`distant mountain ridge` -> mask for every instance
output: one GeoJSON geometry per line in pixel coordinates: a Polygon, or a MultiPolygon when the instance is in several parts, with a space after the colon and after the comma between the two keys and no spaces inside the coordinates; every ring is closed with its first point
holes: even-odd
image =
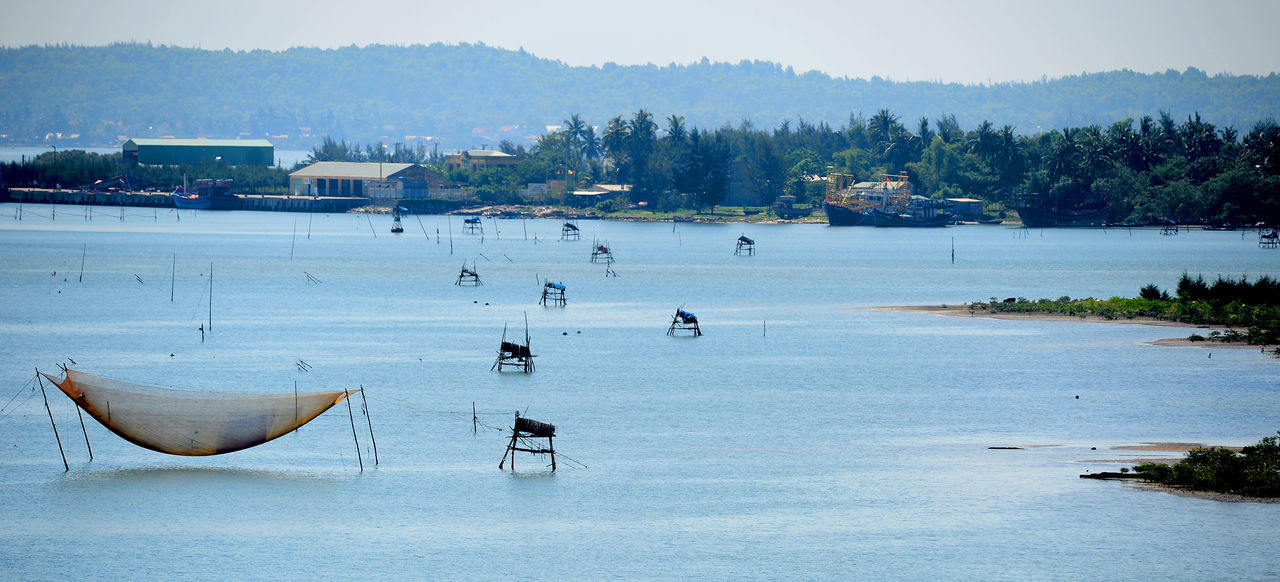
{"type": "Polygon", "coordinates": [[[796,75],[789,66],[759,61],[665,65],[575,67],[529,54],[477,44],[347,47],[336,49],[297,48],[284,51],[218,51],[144,44],[119,44],[96,47],[67,46],[0,48],[0,143],[24,145],[54,141],[57,145],[118,145],[120,137],[266,137],[282,148],[309,149],[325,136],[365,143],[413,142],[430,136],[445,149],[493,146],[500,140],[526,141],[575,113],[594,126],[644,107],[660,120],[675,113],[690,126],[709,128],[749,121],[757,127],[774,127],[786,119],[844,127],[852,115],[869,116],[888,108],[912,128],[919,118],[953,114],[966,130],[985,120],[1029,134],[1069,126],[1102,125],[1166,111],[1179,120],[1198,112],[1205,121],[1244,132],[1261,120],[1280,116],[1280,75],[1208,75],[1196,69],[1150,74],[1115,71],[1028,82],[985,85],[836,78],[815,71],[796,75]]]}

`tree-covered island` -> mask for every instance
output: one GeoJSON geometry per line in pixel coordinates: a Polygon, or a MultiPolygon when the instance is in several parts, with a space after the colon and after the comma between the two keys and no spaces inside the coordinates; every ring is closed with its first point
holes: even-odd
{"type": "Polygon", "coordinates": [[[1174,463],[1152,462],[1121,468],[1119,473],[1106,472],[1081,475],[1081,478],[1139,480],[1194,494],[1213,493],[1239,496],[1243,498],[1273,500],[1280,499],[1280,436],[1267,436],[1256,443],[1239,449],[1223,447],[1198,447],[1190,449],[1183,458],[1174,463]]]}
{"type": "MultiPolygon", "coordinates": [[[[1137,298],[1114,297],[1102,300],[1092,298],[1074,299],[1067,297],[1033,300],[1017,297],[974,302],[967,306],[971,314],[1023,313],[1086,317],[1096,317],[1107,320],[1121,320],[1143,318],[1202,326],[1227,328],[1225,332],[1211,332],[1208,337],[1193,333],[1188,339],[1192,341],[1217,341],[1239,343],[1264,347],[1280,344],[1280,281],[1264,275],[1251,283],[1246,275],[1238,280],[1219,276],[1213,283],[1208,283],[1201,274],[1193,277],[1184,272],[1178,281],[1175,297],[1153,284],[1142,287],[1137,298]]],[[[1280,356],[1280,347],[1273,352],[1280,356]]]]}

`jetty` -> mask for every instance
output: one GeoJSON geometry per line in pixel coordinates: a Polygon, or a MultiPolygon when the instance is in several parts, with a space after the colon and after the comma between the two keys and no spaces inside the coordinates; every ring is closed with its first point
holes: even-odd
{"type": "MultiPolygon", "coordinates": [[[[91,206],[175,208],[171,192],[120,191],[100,192],[81,190],[24,188],[10,188],[8,201],[32,204],[57,204],[91,206]]],[[[276,195],[253,195],[239,194],[233,210],[298,212],[342,213],[371,204],[370,199],[365,197],[323,197],[276,195]]]]}

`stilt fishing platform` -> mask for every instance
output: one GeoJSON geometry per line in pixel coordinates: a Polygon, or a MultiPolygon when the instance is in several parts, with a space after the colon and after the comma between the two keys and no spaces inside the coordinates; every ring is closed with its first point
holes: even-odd
{"type": "Polygon", "coordinates": [[[747,236],[743,235],[737,239],[734,255],[739,256],[754,256],[755,250],[755,241],[747,236]]]}
{"type": "Polygon", "coordinates": [[[550,306],[554,305],[562,307],[566,305],[565,292],[565,284],[546,280],[543,286],[540,304],[544,306],[550,306]]]}
{"type": "Polygon", "coordinates": [[[1276,248],[1280,247],[1280,233],[1274,228],[1267,232],[1263,232],[1260,228],[1259,233],[1258,244],[1259,248],[1276,248]]]}
{"type": "Polygon", "coordinates": [[[676,335],[681,332],[688,332],[694,337],[703,335],[700,330],[697,317],[692,313],[679,308],[674,315],[666,335],[676,335]]]}
{"type": "Polygon", "coordinates": [[[562,224],[562,233],[561,240],[566,241],[574,240],[575,241],[580,239],[580,230],[575,221],[571,220],[568,220],[562,224]]]}
{"type": "Polygon", "coordinates": [[[474,286],[479,286],[483,284],[480,279],[474,261],[469,269],[464,261],[457,280],[455,284],[461,286],[465,285],[474,286]]]}
{"type": "Polygon", "coordinates": [[[551,471],[556,471],[556,464],[553,440],[556,429],[554,425],[521,417],[517,410],[510,440],[498,467],[503,470],[507,455],[511,456],[511,471],[515,470],[515,452],[527,452],[533,454],[549,454],[551,458],[551,471]],[[529,439],[546,439],[546,448],[536,447],[529,439]]]}
{"type": "Polygon", "coordinates": [[[525,331],[525,339],[523,344],[507,341],[506,336],[507,328],[504,324],[503,335],[497,355],[497,359],[491,367],[491,371],[503,372],[508,368],[514,368],[515,372],[532,373],[535,368],[533,358],[536,356],[531,353],[529,335],[526,314],[525,331]]]}
{"type": "Polygon", "coordinates": [[[594,263],[603,262],[610,263],[614,262],[614,257],[608,245],[608,241],[600,242],[598,241],[593,243],[593,249],[591,257],[591,262],[594,263]]]}

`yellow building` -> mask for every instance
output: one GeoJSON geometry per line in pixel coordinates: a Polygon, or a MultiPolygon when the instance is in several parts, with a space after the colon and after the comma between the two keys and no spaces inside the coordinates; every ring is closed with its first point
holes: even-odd
{"type": "Polygon", "coordinates": [[[453,171],[459,169],[465,169],[470,172],[491,168],[502,168],[513,167],[519,163],[519,158],[503,152],[491,150],[470,150],[455,154],[446,157],[446,171],[453,171]]]}

